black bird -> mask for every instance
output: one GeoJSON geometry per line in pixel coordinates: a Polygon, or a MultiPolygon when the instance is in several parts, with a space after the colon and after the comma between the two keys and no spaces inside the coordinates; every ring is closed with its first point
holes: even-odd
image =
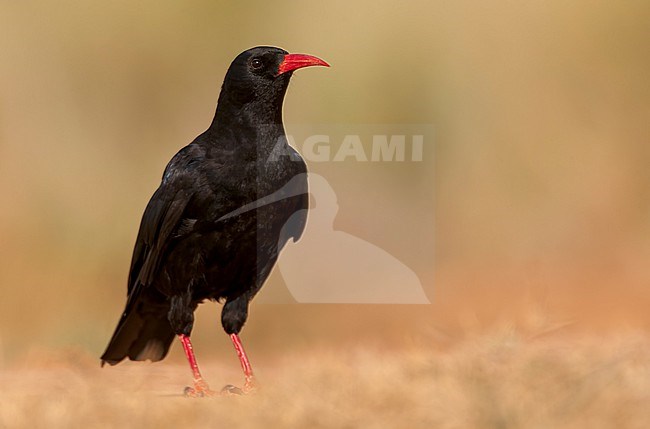
{"type": "MultiPolygon", "coordinates": [[[[144,212],[134,249],[128,280],[128,297],[125,309],[105,352],[101,357],[102,364],[114,365],[125,359],[159,361],[165,357],[175,336],[179,337],[193,372],[194,387],[187,387],[185,393],[190,396],[205,396],[213,393],[201,376],[190,341],[195,309],[204,299],[224,301],[221,317],[222,326],[233,342],[246,377],[243,393],[254,389],[255,383],[251,367],[238,335],[247,318],[249,302],[259,290],[270,273],[284,244],[290,239],[299,240],[305,226],[308,204],[307,167],[298,153],[287,143],[282,118],[282,104],[293,70],[309,66],[330,66],[324,61],[311,55],[291,54],[276,47],[256,47],[243,52],[230,65],[222,85],[215,116],[209,128],[176,154],[166,167],[160,185],[151,198],[144,212]]],[[[239,389],[227,385],[226,392],[241,393],[239,389]]]]}

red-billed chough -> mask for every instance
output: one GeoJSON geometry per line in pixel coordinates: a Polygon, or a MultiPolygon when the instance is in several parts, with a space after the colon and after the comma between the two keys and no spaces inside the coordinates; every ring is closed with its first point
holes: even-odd
{"type": "MultiPolygon", "coordinates": [[[[101,360],[113,366],[124,359],[159,361],[165,357],[175,336],[179,337],[193,372],[194,386],[185,389],[188,396],[205,396],[213,393],[201,376],[190,341],[195,309],[205,299],[224,301],[221,317],[222,326],[233,342],[246,377],[243,392],[250,391],[255,385],[251,367],[238,335],[247,318],[249,302],[259,290],[270,273],[284,244],[290,239],[298,240],[305,226],[308,204],[306,166],[299,154],[287,144],[282,118],[282,104],[293,71],[303,67],[329,64],[319,58],[301,54],[290,54],[276,47],[256,47],[243,52],[235,58],[228,70],[221,89],[215,116],[209,128],[175,155],[165,169],[160,186],[149,201],[142,218],[133,254],[128,280],[128,298],[124,312],[101,360]]],[[[226,392],[241,392],[228,385],[226,392]]]]}

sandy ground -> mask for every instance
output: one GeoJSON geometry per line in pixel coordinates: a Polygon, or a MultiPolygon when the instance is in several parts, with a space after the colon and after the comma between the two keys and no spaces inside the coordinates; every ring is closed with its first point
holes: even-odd
{"type": "MultiPolygon", "coordinates": [[[[188,368],[177,361],[148,364],[128,363],[100,370],[94,357],[78,351],[43,353],[0,373],[0,428],[212,427],[385,428],[646,428],[650,422],[650,339],[642,334],[628,333],[597,337],[582,335],[549,336],[522,335],[506,327],[464,341],[442,352],[421,344],[390,351],[366,347],[346,350],[322,349],[306,353],[294,353],[290,348],[283,358],[259,361],[257,367],[261,388],[255,395],[191,399],[181,396],[182,389],[190,380],[188,368]]],[[[215,389],[229,383],[241,383],[239,369],[235,361],[226,363],[205,362],[203,373],[215,389]]]]}

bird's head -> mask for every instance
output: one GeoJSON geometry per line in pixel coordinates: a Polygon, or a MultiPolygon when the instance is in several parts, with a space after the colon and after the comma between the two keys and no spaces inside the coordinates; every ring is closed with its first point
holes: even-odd
{"type": "Polygon", "coordinates": [[[246,50],[237,56],[229,67],[223,84],[219,103],[226,102],[237,107],[241,107],[252,102],[269,107],[280,108],[291,76],[294,71],[300,68],[312,66],[329,66],[325,61],[314,56],[303,54],[291,54],[284,50],[276,47],[261,46],[246,50]]]}

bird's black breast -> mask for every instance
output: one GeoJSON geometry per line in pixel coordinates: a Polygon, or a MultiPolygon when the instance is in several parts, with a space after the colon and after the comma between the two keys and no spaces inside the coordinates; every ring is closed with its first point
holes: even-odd
{"type": "MultiPolygon", "coordinates": [[[[215,151],[191,145],[181,151],[167,166],[159,192],[163,195],[184,194],[182,213],[173,220],[174,225],[161,249],[160,261],[150,281],[153,286],[167,296],[191,293],[193,300],[198,302],[205,299],[234,298],[245,293],[252,297],[259,289],[271,270],[281,249],[289,238],[298,239],[304,227],[304,221],[288,229],[290,234],[281,234],[288,221],[297,212],[306,212],[308,202],[306,168],[301,159],[284,159],[268,162],[253,159],[243,163],[229,151],[215,151]]],[[[172,198],[156,205],[161,206],[181,205],[172,198]]]]}

